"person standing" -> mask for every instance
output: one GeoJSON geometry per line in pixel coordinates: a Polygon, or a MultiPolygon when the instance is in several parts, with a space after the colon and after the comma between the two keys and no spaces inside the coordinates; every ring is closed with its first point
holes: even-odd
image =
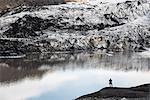
{"type": "Polygon", "coordinates": [[[113,87],[112,80],[110,77],[109,82],[109,87],[113,87]]]}

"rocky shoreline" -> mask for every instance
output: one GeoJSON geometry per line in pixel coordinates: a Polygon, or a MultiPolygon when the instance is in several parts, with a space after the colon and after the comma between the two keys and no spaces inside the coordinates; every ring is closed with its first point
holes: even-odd
{"type": "Polygon", "coordinates": [[[143,85],[142,85],[134,87],[128,88],[112,87],[108,87],[104,88],[97,92],[85,95],[80,97],[74,100],[149,100],[150,96],[150,84],[145,84],[143,85]]]}

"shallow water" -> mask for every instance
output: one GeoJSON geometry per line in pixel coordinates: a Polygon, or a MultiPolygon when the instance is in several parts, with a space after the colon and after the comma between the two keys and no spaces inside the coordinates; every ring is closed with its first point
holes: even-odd
{"type": "Polygon", "coordinates": [[[108,54],[104,52],[98,51],[97,52],[69,54],[69,53],[45,54],[31,54],[27,55],[27,57],[19,59],[1,59],[0,62],[0,100],[71,100],[83,95],[97,91],[103,88],[108,86],[108,81],[111,77],[113,81],[113,86],[122,87],[129,87],[143,84],[150,83],[150,57],[146,56],[141,56],[142,53],[114,53],[108,54]]]}

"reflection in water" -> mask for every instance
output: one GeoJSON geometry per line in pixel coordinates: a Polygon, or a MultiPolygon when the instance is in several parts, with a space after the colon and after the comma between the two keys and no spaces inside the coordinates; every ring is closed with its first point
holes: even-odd
{"type": "Polygon", "coordinates": [[[146,78],[150,76],[150,58],[144,58],[135,53],[113,53],[112,55],[100,52],[93,53],[85,53],[71,54],[67,53],[47,54],[33,54],[21,59],[1,59],[0,62],[0,99],[5,100],[10,100],[12,97],[15,100],[25,99],[32,100],[70,100],[85,94],[93,92],[102,88],[108,86],[108,80],[112,77],[114,86],[123,86],[125,87],[138,85],[148,83],[150,83],[150,79],[146,78]]]}

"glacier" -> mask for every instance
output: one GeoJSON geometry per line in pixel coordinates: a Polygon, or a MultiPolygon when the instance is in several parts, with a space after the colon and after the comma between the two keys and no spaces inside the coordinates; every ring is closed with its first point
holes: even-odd
{"type": "Polygon", "coordinates": [[[149,13],[150,7],[150,0],[136,0],[128,1],[124,0],[114,1],[116,0],[101,1],[95,0],[97,1],[91,1],[88,3],[79,4],[81,3],[70,3],[58,5],[40,6],[19,6],[15,8],[6,10],[0,12],[0,51],[21,52],[25,53],[30,52],[46,52],[67,51],[90,50],[97,50],[97,49],[113,51],[137,51],[146,50],[146,48],[150,48],[150,11],[149,13]]]}

